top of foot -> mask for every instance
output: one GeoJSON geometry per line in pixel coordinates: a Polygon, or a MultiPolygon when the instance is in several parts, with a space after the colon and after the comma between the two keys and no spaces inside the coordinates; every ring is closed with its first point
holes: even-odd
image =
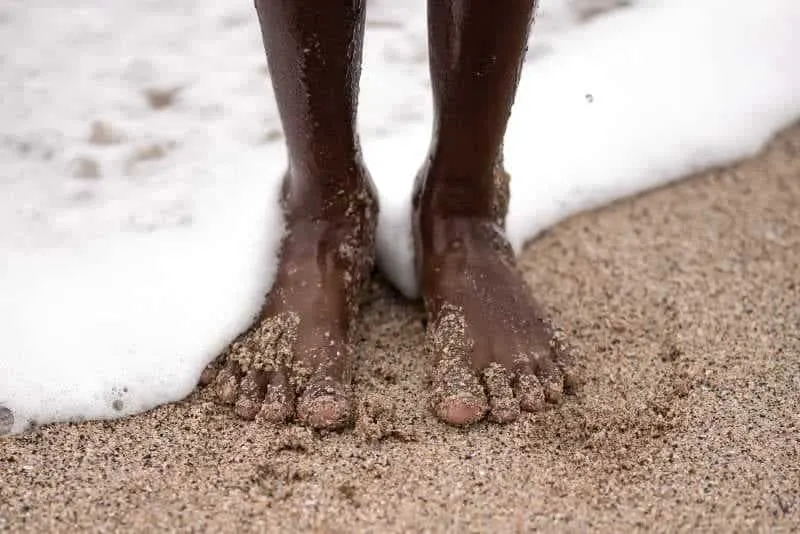
{"type": "Polygon", "coordinates": [[[365,189],[354,193],[343,210],[307,217],[291,212],[287,215],[287,232],[282,244],[277,276],[259,320],[228,349],[220,364],[214,364],[205,374],[204,381],[212,383],[219,401],[233,406],[236,414],[245,419],[257,418],[277,422],[293,419],[315,428],[333,429],[345,426],[351,421],[353,410],[351,390],[350,347],[352,325],[357,313],[359,294],[373,262],[376,206],[370,191],[365,189]]]}
{"type": "Polygon", "coordinates": [[[521,411],[538,411],[547,403],[560,403],[564,389],[564,374],[562,367],[569,350],[562,338],[546,321],[516,265],[512,252],[499,225],[490,220],[440,219],[426,244],[422,266],[423,291],[429,316],[428,347],[436,362],[432,374],[432,404],[435,414],[445,422],[455,425],[469,425],[487,417],[495,423],[516,420],[521,411]]]}

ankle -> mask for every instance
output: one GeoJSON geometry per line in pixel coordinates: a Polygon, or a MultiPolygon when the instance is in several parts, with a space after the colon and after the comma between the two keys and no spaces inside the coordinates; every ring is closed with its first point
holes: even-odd
{"type": "Polygon", "coordinates": [[[334,219],[348,217],[375,216],[377,212],[377,195],[370,175],[363,163],[359,162],[344,167],[337,171],[329,169],[321,171],[293,168],[287,171],[283,186],[282,199],[287,213],[293,217],[315,219],[334,219]]]}
{"type": "Polygon", "coordinates": [[[454,167],[448,168],[430,159],[418,176],[414,200],[415,215],[428,219],[464,219],[489,220],[503,226],[507,212],[509,193],[509,175],[505,172],[501,161],[485,170],[479,170],[475,167],[468,169],[454,167]]]}

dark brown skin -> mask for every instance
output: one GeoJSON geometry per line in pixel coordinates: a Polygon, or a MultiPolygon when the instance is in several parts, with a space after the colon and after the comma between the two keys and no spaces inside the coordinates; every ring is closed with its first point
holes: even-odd
{"type": "Polygon", "coordinates": [[[363,164],[355,123],[365,11],[365,0],[256,0],[256,4],[273,85],[286,138],[290,163],[284,184],[284,203],[287,225],[276,278],[261,317],[253,329],[238,342],[254,352],[275,350],[275,336],[287,340],[290,354],[271,359],[268,365],[246,371],[230,356],[216,379],[217,396],[225,403],[234,404],[236,413],[245,419],[260,416],[276,422],[294,417],[317,428],[335,428],[348,424],[352,411],[350,384],[350,334],[357,310],[359,292],[372,267],[377,206],[370,177],[363,164]],[[284,320],[286,316],[297,318],[299,324],[284,320]]]}
{"type": "MultiPolygon", "coordinates": [[[[429,348],[436,362],[432,374],[432,405],[437,417],[454,425],[472,424],[487,415],[495,423],[514,420],[522,410],[537,411],[546,402],[559,402],[564,387],[559,361],[566,349],[547,323],[518,271],[503,228],[508,198],[508,177],[502,166],[502,142],[514,97],[534,8],[534,0],[505,0],[497,4],[480,0],[429,0],[428,12],[435,122],[428,158],[419,175],[414,203],[414,226],[418,268],[429,322],[429,348]]],[[[364,0],[256,0],[271,75],[287,142],[289,161],[284,190],[287,227],[276,280],[259,321],[233,345],[214,381],[218,397],[243,417],[282,421],[293,417],[315,428],[338,428],[350,422],[353,408],[350,386],[350,345],[359,292],[373,264],[377,205],[372,184],[362,160],[355,122],[364,22],[364,0]]],[[[203,379],[212,380],[213,368],[203,379]]]]}

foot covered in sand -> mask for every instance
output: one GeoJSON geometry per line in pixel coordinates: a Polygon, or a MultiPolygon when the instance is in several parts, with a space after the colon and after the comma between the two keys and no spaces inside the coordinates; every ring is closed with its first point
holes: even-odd
{"type": "Polygon", "coordinates": [[[493,217],[452,216],[444,210],[418,207],[415,233],[420,274],[428,319],[427,348],[435,361],[431,375],[432,409],[441,420],[454,425],[468,425],[486,418],[494,422],[501,423],[516,420],[522,411],[534,412],[542,409],[546,403],[559,404],[565,389],[572,386],[575,379],[568,370],[574,358],[573,349],[566,343],[564,334],[548,322],[517,267],[513,251],[506,238],[502,223],[506,206],[495,206],[493,217]]]}
{"type": "Polygon", "coordinates": [[[373,263],[377,205],[366,178],[360,191],[341,196],[341,206],[332,201],[310,214],[307,208],[315,203],[304,199],[286,200],[287,231],[282,246],[277,275],[259,320],[231,346],[218,363],[211,364],[200,381],[211,384],[219,402],[233,406],[236,414],[243,418],[280,422],[295,419],[312,427],[330,429],[346,426],[352,418],[350,343],[353,323],[358,311],[359,293],[373,263]]]}

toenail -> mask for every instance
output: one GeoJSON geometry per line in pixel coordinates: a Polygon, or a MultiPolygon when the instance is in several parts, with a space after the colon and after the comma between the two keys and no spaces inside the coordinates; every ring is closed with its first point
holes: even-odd
{"type": "Polygon", "coordinates": [[[459,426],[472,424],[482,419],[486,412],[486,406],[475,398],[454,397],[442,400],[437,407],[437,413],[441,419],[448,423],[459,426]]]}
{"type": "Polygon", "coordinates": [[[347,401],[331,395],[324,395],[310,399],[308,397],[303,401],[297,413],[305,423],[314,428],[323,429],[334,429],[343,427],[349,422],[350,416],[350,406],[347,401]]]}

